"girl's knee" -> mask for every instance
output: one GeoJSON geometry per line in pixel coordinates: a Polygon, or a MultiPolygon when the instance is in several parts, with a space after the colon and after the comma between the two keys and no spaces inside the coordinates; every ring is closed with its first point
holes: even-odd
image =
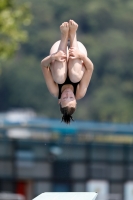
{"type": "Polygon", "coordinates": [[[58,84],[63,84],[65,82],[66,78],[66,74],[58,74],[55,78],[55,82],[58,84]]]}
{"type": "Polygon", "coordinates": [[[75,83],[79,82],[82,78],[83,75],[75,72],[73,71],[74,72],[69,72],[69,78],[71,82],[75,83]]]}
{"type": "Polygon", "coordinates": [[[83,65],[78,63],[78,64],[71,66],[70,64],[68,72],[70,80],[75,83],[75,82],[79,82],[82,78],[85,71],[85,69],[83,65]]]}

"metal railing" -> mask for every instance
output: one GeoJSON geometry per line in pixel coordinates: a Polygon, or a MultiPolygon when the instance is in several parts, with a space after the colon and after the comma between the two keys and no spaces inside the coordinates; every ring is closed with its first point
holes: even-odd
{"type": "Polygon", "coordinates": [[[120,194],[115,194],[111,193],[113,194],[103,195],[98,195],[96,200],[122,200],[122,195],[120,194]]]}
{"type": "Polygon", "coordinates": [[[24,196],[19,194],[15,194],[3,192],[4,193],[0,193],[0,200],[25,200],[24,196]]]}

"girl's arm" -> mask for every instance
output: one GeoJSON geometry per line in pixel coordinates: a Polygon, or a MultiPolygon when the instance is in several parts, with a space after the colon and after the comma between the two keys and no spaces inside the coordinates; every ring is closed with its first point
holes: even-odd
{"type": "Polygon", "coordinates": [[[57,60],[57,61],[64,62],[62,61],[66,60],[66,56],[64,52],[60,50],[61,51],[58,51],[55,53],[46,57],[41,61],[41,65],[42,69],[46,84],[50,93],[54,96],[57,97],[58,95],[58,86],[53,79],[50,68],[49,66],[51,65],[49,64],[57,60]]]}
{"type": "Polygon", "coordinates": [[[44,77],[47,87],[49,91],[53,96],[57,97],[58,93],[58,87],[56,83],[54,82],[50,69],[50,63],[54,61],[54,55],[50,55],[48,56],[41,61],[41,66],[44,77]]]}
{"type": "Polygon", "coordinates": [[[44,58],[41,62],[41,66],[43,67],[47,67],[51,64],[50,63],[56,60],[62,62],[66,60],[66,54],[62,51],[60,50],[55,53],[44,58]]]}
{"type": "Polygon", "coordinates": [[[83,98],[85,95],[87,91],[87,89],[89,85],[91,78],[94,68],[93,64],[89,58],[85,55],[84,54],[80,54],[80,58],[83,62],[84,68],[85,66],[85,71],[83,76],[79,84],[77,89],[78,89],[76,94],[76,98],[79,99],[83,98]]]}

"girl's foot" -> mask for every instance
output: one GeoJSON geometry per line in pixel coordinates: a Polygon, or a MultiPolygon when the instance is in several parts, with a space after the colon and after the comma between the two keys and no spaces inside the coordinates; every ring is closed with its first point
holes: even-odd
{"type": "Polygon", "coordinates": [[[73,20],[69,20],[69,37],[74,36],[75,36],[76,32],[78,28],[78,24],[74,21],[73,20]]]}
{"type": "Polygon", "coordinates": [[[69,29],[69,25],[68,22],[63,22],[65,23],[62,23],[60,27],[61,35],[63,37],[67,37],[68,38],[69,29]]]}

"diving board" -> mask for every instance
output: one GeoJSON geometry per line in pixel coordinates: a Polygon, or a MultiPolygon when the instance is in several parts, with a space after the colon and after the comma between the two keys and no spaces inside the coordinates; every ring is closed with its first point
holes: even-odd
{"type": "Polygon", "coordinates": [[[32,200],[95,200],[97,196],[97,193],[93,192],[45,192],[47,193],[43,193],[38,196],[32,200]]]}

